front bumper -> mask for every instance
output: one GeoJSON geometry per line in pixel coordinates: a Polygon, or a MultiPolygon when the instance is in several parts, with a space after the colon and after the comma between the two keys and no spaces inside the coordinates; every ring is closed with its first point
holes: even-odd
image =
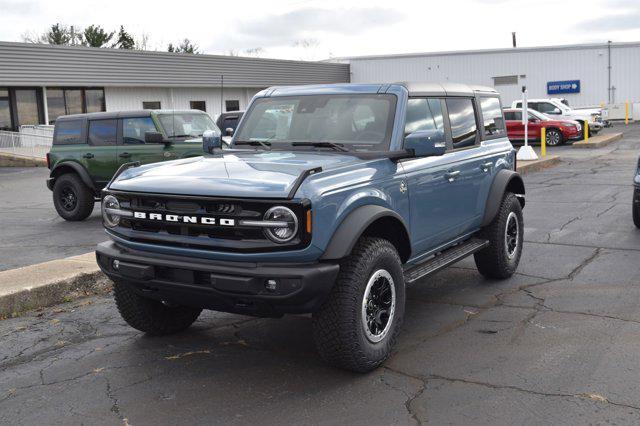
{"type": "Polygon", "coordinates": [[[55,178],[51,177],[49,178],[47,178],[46,183],[48,189],[52,191],[55,183],[55,178]]]}
{"type": "Polygon", "coordinates": [[[125,248],[112,241],[100,243],[96,250],[97,261],[102,271],[115,281],[127,283],[145,297],[172,303],[239,314],[274,317],[289,313],[312,313],[318,309],[331,291],[339,270],[338,263],[277,264],[273,263],[227,262],[167,255],[125,248]],[[276,280],[276,289],[267,289],[267,280],[276,280]],[[116,259],[119,268],[113,267],[116,259]]]}

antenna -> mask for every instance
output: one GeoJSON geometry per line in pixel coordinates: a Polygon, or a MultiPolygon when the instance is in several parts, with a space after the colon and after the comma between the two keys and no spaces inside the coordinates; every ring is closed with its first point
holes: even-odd
{"type": "Polygon", "coordinates": [[[220,104],[221,114],[224,113],[223,107],[224,89],[224,76],[222,73],[221,78],[221,87],[220,104]]]}
{"type": "Polygon", "coordinates": [[[513,48],[516,48],[517,47],[516,38],[516,32],[512,32],[512,42],[513,48]]]}

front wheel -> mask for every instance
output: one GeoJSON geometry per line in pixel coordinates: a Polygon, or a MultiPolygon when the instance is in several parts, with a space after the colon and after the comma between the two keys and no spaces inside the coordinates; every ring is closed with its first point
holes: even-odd
{"type": "Polygon", "coordinates": [[[522,208],[517,198],[513,193],[507,192],[503,198],[495,218],[488,226],[481,231],[479,237],[489,240],[489,246],[478,252],[473,256],[479,272],[484,276],[490,278],[504,279],[512,276],[515,272],[522,254],[523,242],[523,232],[524,228],[522,212],[522,208]]]}
{"type": "Polygon", "coordinates": [[[143,297],[136,293],[131,287],[131,285],[125,282],[114,282],[114,296],[117,308],[122,317],[131,327],[151,335],[161,336],[176,333],[184,330],[196,321],[202,310],[200,309],[182,306],[170,306],[158,301],[143,297]]]}
{"type": "Polygon", "coordinates": [[[390,354],[403,320],[405,305],[405,286],[401,261],[395,247],[385,239],[364,237],[358,242],[352,254],[342,262],[338,278],[328,298],[320,309],[313,316],[313,334],[318,352],[325,361],[337,367],[357,372],[367,372],[376,368],[384,362],[390,354]]]}
{"type": "Polygon", "coordinates": [[[559,130],[555,129],[549,129],[547,130],[546,131],[546,144],[549,146],[557,146],[562,144],[563,142],[563,136],[561,132],[559,130]]]}

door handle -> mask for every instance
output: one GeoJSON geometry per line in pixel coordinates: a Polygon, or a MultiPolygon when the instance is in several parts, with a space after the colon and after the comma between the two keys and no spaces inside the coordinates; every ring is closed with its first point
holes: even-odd
{"type": "Polygon", "coordinates": [[[89,159],[94,158],[94,154],[90,153],[85,153],[82,157],[86,159],[89,159]]]}
{"type": "Polygon", "coordinates": [[[451,171],[453,172],[448,172],[444,175],[446,180],[447,179],[450,183],[451,182],[455,181],[460,174],[460,171],[451,171]]]}
{"type": "Polygon", "coordinates": [[[483,172],[488,172],[493,165],[493,163],[491,162],[482,163],[480,167],[483,172]]]}
{"type": "Polygon", "coordinates": [[[131,154],[127,152],[122,152],[124,153],[119,154],[119,157],[124,158],[130,158],[131,156],[131,154]]]}

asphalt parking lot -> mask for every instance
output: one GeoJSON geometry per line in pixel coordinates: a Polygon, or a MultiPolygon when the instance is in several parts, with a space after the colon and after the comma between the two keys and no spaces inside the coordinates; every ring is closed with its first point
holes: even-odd
{"type": "MultiPolygon", "coordinates": [[[[182,424],[221,423],[300,424],[304,423],[355,424],[425,423],[529,424],[640,423],[640,399],[638,359],[640,345],[640,234],[631,221],[631,181],[640,149],[640,129],[627,130],[624,139],[608,147],[589,152],[560,148],[566,162],[552,169],[526,175],[525,249],[517,275],[503,282],[482,279],[470,258],[409,288],[406,319],[396,350],[384,367],[364,376],[327,368],[316,355],[311,338],[309,316],[292,316],[281,319],[259,319],[207,312],[186,333],[166,338],[149,338],[132,329],[121,320],[109,296],[93,297],[0,322],[0,423],[182,424]]],[[[86,227],[87,244],[91,242],[96,213],[86,227]]],[[[52,209],[50,202],[33,199],[34,207],[52,209]]],[[[51,220],[60,231],[67,225],[52,213],[51,220]]],[[[3,236],[2,260],[10,251],[3,236]]]]}
{"type": "Polygon", "coordinates": [[[51,192],[45,186],[49,171],[45,168],[17,168],[5,167],[0,169],[0,202],[2,206],[0,221],[0,270],[4,270],[84,253],[91,251],[97,243],[106,239],[101,223],[99,204],[96,204],[93,214],[85,221],[72,223],[64,220],[58,216],[53,205],[51,192]]]}

